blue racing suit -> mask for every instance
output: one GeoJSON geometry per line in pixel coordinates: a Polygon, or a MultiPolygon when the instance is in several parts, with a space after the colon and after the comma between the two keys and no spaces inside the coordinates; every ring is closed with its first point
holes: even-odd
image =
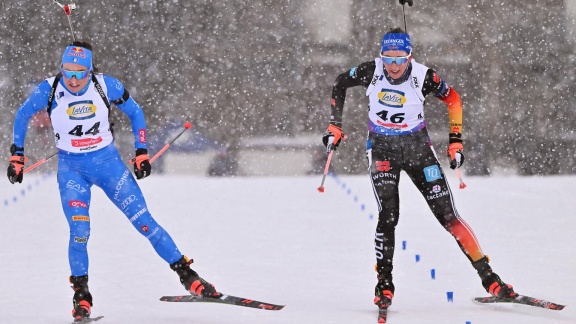
{"type": "MultiPolygon", "coordinates": [[[[68,255],[72,276],[83,276],[88,274],[89,265],[87,247],[90,234],[90,215],[91,187],[95,185],[101,188],[112,202],[119,208],[138,231],[148,239],[160,257],[170,264],[175,263],[183,257],[171,237],[154,219],[149,211],[142,193],[135,179],[122,160],[114,144],[110,125],[108,121],[109,109],[102,96],[98,92],[93,80],[97,79],[108,102],[112,102],[129,117],[134,135],[136,149],[146,148],[146,125],[142,109],[129,95],[120,81],[107,75],[97,74],[79,93],[71,93],[60,79],[53,94],[54,100],[49,110],[59,156],[58,171],[58,181],[62,207],[70,228],[69,249],[68,255]]],[[[54,78],[49,78],[42,82],[18,110],[15,117],[14,128],[14,146],[23,148],[29,120],[34,114],[47,106],[54,78]]]]}

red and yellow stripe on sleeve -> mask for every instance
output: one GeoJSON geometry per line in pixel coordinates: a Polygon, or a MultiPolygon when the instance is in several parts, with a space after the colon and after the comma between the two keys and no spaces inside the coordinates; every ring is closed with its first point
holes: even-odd
{"type": "Polygon", "coordinates": [[[462,110],[462,103],[460,95],[456,91],[453,87],[449,86],[447,94],[439,98],[448,105],[448,114],[450,126],[450,133],[458,133],[462,134],[462,121],[463,117],[462,110]]]}

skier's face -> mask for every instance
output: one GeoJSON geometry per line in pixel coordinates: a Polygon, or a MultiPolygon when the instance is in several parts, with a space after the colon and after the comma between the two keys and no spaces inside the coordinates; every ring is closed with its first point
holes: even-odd
{"type": "Polygon", "coordinates": [[[386,70],[388,74],[392,79],[396,79],[400,78],[407,69],[408,65],[412,58],[410,53],[404,51],[396,50],[390,50],[380,53],[386,70]]]}
{"type": "Polygon", "coordinates": [[[74,93],[81,91],[87,84],[89,82],[90,78],[89,79],[90,71],[84,66],[79,64],[73,63],[64,63],[61,68],[65,86],[66,84],[67,89],[74,93]],[[74,72],[81,72],[79,73],[72,73],[74,72]]]}

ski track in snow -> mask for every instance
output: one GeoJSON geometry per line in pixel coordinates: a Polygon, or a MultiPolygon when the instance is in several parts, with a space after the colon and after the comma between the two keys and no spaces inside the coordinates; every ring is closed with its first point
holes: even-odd
{"type": "MultiPolygon", "coordinates": [[[[280,311],[267,311],[226,305],[159,302],[160,296],[186,294],[177,277],[98,188],[94,188],[91,206],[90,269],[90,289],[94,297],[93,316],[104,315],[103,323],[281,323],[377,323],[377,309],[372,303],[375,282],[373,240],[377,211],[368,176],[327,177],[323,194],[316,192],[322,176],[301,177],[211,178],[168,175],[153,175],[140,182],[153,216],[171,235],[182,252],[195,260],[193,268],[222,292],[288,306],[280,311]]],[[[535,177],[495,176],[486,178],[465,177],[468,188],[459,191],[457,178],[447,170],[459,213],[474,230],[485,253],[491,257],[493,269],[520,293],[569,305],[560,312],[517,305],[477,305],[471,301],[473,297],[486,295],[474,270],[449,234],[439,225],[405,173],[401,181],[401,214],[397,230],[394,278],[396,294],[388,316],[388,323],[492,324],[497,323],[576,323],[574,283],[576,279],[576,228],[574,188],[576,176],[535,177]],[[446,291],[454,292],[454,302],[447,302],[446,291]],[[437,279],[431,280],[430,269],[435,269],[437,279]],[[402,249],[401,241],[406,241],[406,250],[402,249]]],[[[27,174],[22,185],[11,185],[6,181],[0,188],[0,323],[70,323],[72,291],[67,281],[69,273],[67,257],[68,227],[62,214],[55,175],[27,174]]]]}

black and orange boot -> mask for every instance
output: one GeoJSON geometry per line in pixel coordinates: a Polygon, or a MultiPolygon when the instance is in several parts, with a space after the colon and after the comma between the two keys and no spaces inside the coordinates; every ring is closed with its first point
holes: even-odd
{"type": "Polygon", "coordinates": [[[487,256],[484,256],[483,258],[477,261],[472,263],[472,264],[477,271],[481,279],[483,287],[485,288],[487,292],[494,296],[501,298],[508,297],[514,297],[517,295],[514,291],[512,285],[504,283],[500,277],[495,273],[492,270],[489,264],[488,265],[489,260],[487,256]]]}
{"type": "Polygon", "coordinates": [[[87,275],[83,276],[70,276],[69,280],[75,293],[73,297],[73,307],[72,314],[75,322],[79,322],[83,320],[82,319],[90,317],[91,311],[91,307],[93,306],[91,293],[89,292],[88,281],[88,276],[87,275]]]}
{"type": "Polygon", "coordinates": [[[222,294],[216,291],[215,287],[210,283],[209,283],[199,276],[195,271],[190,268],[190,264],[192,264],[194,260],[190,260],[184,255],[180,260],[170,265],[170,268],[176,272],[179,276],[182,284],[190,293],[201,296],[207,298],[218,298],[222,296],[222,294]]]}
{"type": "Polygon", "coordinates": [[[378,282],[375,288],[375,293],[374,304],[381,308],[388,308],[392,304],[392,300],[394,295],[395,288],[392,282],[392,278],[391,274],[385,277],[378,275],[378,282]]]}

